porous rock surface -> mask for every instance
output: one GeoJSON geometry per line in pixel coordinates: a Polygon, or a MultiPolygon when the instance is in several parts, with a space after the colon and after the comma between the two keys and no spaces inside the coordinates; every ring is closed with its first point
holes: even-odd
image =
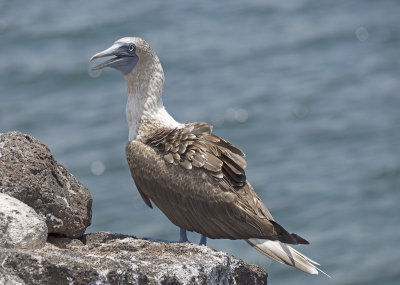
{"type": "Polygon", "coordinates": [[[45,245],[47,238],[47,228],[46,224],[42,219],[32,208],[20,201],[6,194],[0,193],[0,247],[5,248],[21,248],[34,249],[43,247],[45,245]]]}
{"type": "Polygon", "coordinates": [[[4,193],[16,198],[33,208],[46,222],[49,233],[55,233],[70,237],[81,237],[91,222],[91,214],[92,198],[87,188],[83,185],[61,165],[56,161],[48,147],[30,135],[26,135],[16,131],[0,134],[0,193],[4,193]]]}
{"type": "Polygon", "coordinates": [[[267,284],[267,274],[265,270],[255,265],[249,265],[238,259],[221,252],[217,252],[207,247],[187,243],[181,244],[169,244],[143,240],[130,236],[106,233],[93,233],[84,236],[80,239],[50,237],[45,247],[39,250],[7,249],[0,249],[0,283],[9,284],[177,284],[267,284]]]}

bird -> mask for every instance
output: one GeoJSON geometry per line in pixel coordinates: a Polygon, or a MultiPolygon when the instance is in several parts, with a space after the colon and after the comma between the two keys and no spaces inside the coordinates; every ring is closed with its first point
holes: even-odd
{"type": "Polygon", "coordinates": [[[206,245],[207,238],[218,239],[241,239],[266,256],[280,263],[286,264],[311,274],[326,273],[321,270],[318,263],[295,250],[290,244],[310,244],[307,240],[294,233],[290,233],[274,220],[270,212],[258,196],[247,179],[245,173],[246,163],[243,151],[225,139],[213,134],[211,124],[201,122],[179,123],[169,114],[163,104],[162,97],[165,79],[163,69],[158,56],[146,41],[138,37],[125,37],[116,41],[108,48],[92,56],[90,61],[105,57],[112,58],[91,68],[97,70],[107,67],[115,69],[122,73],[127,83],[127,93],[126,116],[129,129],[129,141],[126,147],[126,155],[131,174],[138,191],[146,205],[153,209],[153,203],[162,211],[171,222],[180,228],[180,242],[188,242],[186,231],[201,233],[200,245],[206,245]]]}

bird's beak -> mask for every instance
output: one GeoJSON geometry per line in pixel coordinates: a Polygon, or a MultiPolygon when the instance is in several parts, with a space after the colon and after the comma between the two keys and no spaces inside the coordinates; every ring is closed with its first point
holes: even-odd
{"type": "Polygon", "coordinates": [[[121,60],[121,57],[118,57],[120,47],[118,45],[114,45],[109,48],[96,54],[90,58],[90,61],[93,61],[95,59],[110,56],[117,56],[111,59],[92,68],[92,70],[98,70],[111,65],[113,63],[119,60],[121,60]]]}
{"type": "Polygon", "coordinates": [[[93,61],[95,59],[108,56],[112,56],[117,54],[119,48],[120,48],[119,46],[114,44],[109,48],[94,55],[90,58],[90,61],[93,61]]]}
{"type": "Polygon", "coordinates": [[[116,56],[92,68],[92,70],[98,70],[102,69],[106,67],[110,67],[114,68],[118,70],[125,75],[131,72],[138,62],[138,58],[136,54],[130,54],[126,51],[126,47],[118,44],[114,44],[109,48],[96,54],[89,59],[92,61],[95,59],[110,56],[116,56]]]}

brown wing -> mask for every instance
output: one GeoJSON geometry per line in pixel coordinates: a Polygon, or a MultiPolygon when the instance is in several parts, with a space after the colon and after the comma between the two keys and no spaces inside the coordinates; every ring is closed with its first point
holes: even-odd
{"type": "Polygon", "coordinates": [[[151,199],[175,225],[191,231],[195,231],[211,238],[247,239],[252,238],[267,238],[273,240],[279,240],[286,243],[309,243],[295,234],[290,234],[274,221],[271,215],[247,181],[244,170],[246,163],[244,159],[244,153],[227,141],[212,134],[210,125],[203,123],[190,123],[179,129],[160,129],[144,138],[143,142],[133,141],[128,144],[126,149],[128,162],[132,175],[140,193],[147,205],[151,206],[151,199]]]}

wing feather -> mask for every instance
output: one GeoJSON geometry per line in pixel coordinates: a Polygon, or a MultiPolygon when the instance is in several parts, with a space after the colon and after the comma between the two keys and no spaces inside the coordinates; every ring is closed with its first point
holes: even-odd
{"type": "Polygon", "coordinates": [[[189,123],[180,128],[172,129],[160,128],[144,137],[141,141],[133,141],[128,144],[126,149],[128,162],[132,175],[140,193],[147,205],[151,206],[151,199],[174,224],[188,230],[198,232],[211,238],[245,239],[254,238],[265,238],[290,243],[304,243],[308,242],[294,234],[290,234],[274,221],[271,215],[246,179],[245,171],[246,163],[243,152],[227,141],[211,133],[212,127],[205,123],[189,123]]]}

